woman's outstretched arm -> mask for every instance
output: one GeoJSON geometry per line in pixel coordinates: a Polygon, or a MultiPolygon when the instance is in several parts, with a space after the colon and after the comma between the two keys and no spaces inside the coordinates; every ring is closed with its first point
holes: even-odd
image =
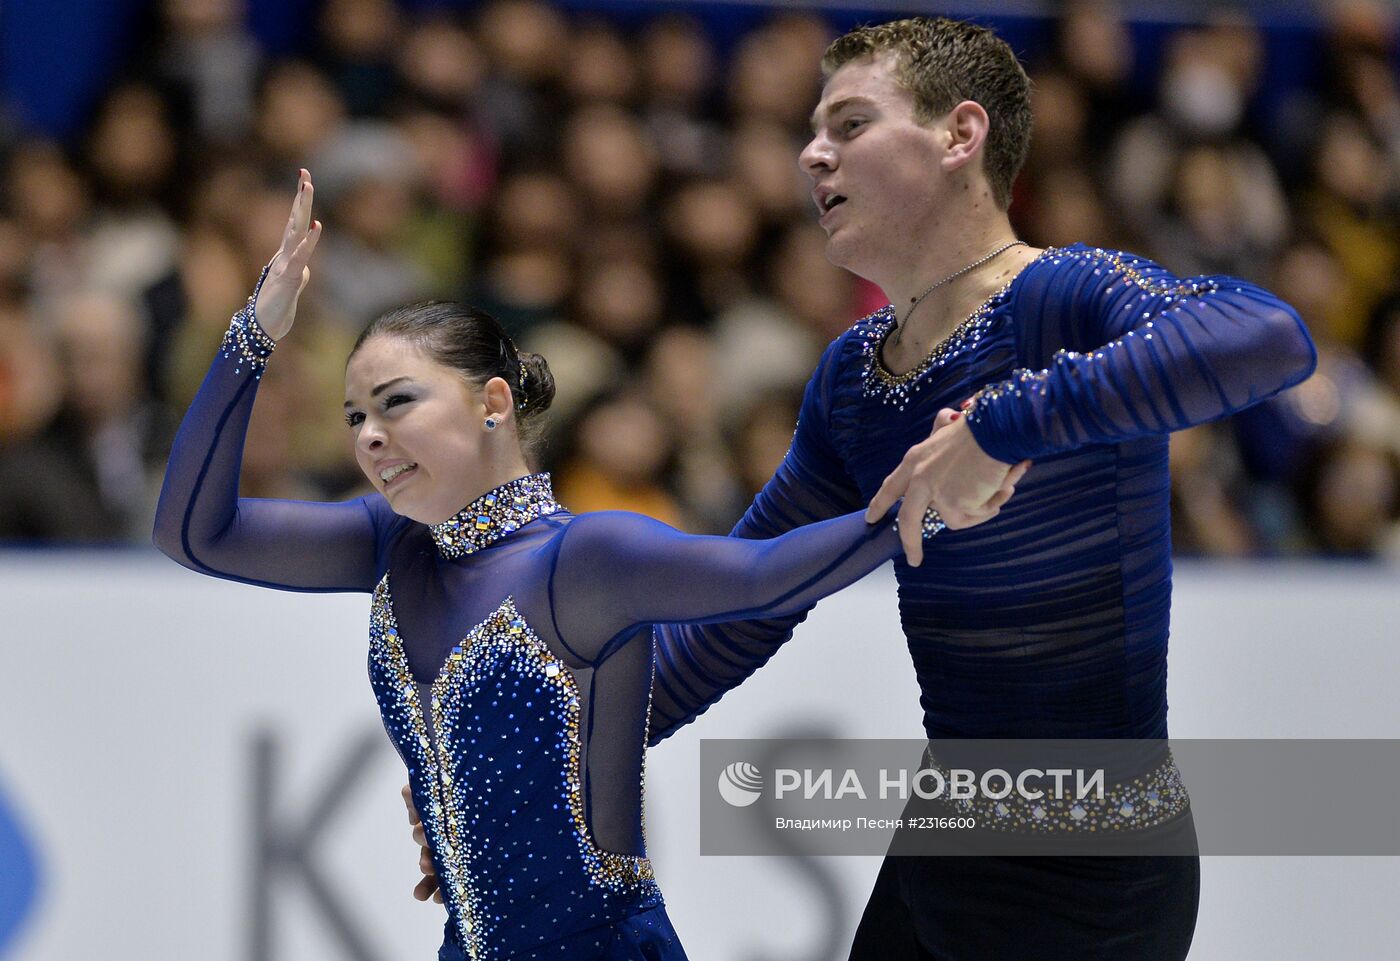
{"type": "MultiPolygon", "coordinates": [[[[793,529],[767,540],[687,535],[651,518],[624,512],[599,512],[575,517],[561,539],[551,584],[556,622],[568,646],[586,656],[604,656],[611,638],[627,636],[637,624],[652,622],[720,622],[786,615],[807,610],[820,599],[851,584],[901,552],[901,542],[891,514],[869,525],[860,511],[793,529]]],[[[1017,466],[994,500],[989,517],[1010,497],[1025,467],[1017,466]]]]}
{"type": "Polygon", "coordinates": [[[298,591],[372,591],[382,564],[379,559],[395,516],[378,493],[336,504],[238,497],[243,446],[261,372],[269,362],[277,341],[291,329],[298,295],[309,277],[308,261],[322,230],[311,218],[312,185],[304,170],[280,250],[263,273],[247,305],[234,316],[222,346],[182,422],[171,451],[154,524],[153,542],[162,552],[194,571],[241,582],[298,591]]]}

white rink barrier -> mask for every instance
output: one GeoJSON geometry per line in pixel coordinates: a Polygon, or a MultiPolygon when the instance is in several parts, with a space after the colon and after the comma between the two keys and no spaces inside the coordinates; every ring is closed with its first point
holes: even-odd
{"type": "MultiPolygon", "coordinates": [[[[0,601],[9,616],[0,671],[0,958],[28,961],[174,961],[407,961],[436,958],[444,909],[412,900],[417,858],[398,790],[406,777],[381,728],[365,672],[369,596],[284,593],[223,582],[188,572],[150,550],[110,553],[46,551],[0,553],[0,601]]],[[[898,626],[892,572],[887,568],[823,604],[766,668],[695,723],[648,754],[647,819],[651,853],[673,920],[693,961],[825,961],[843,958],[879,863],[876,858],[703,858],[698,855],[698,739],[785,736],[920,737],[918,694],[898,626]]],[[[1169,677],[1171,735],[1179,738],[1400,738],[1400,572],[1354,565],[1179,565],[1177,569],[1169,677]]],[[[1202,904],[1192,959],[1298,959],[1333,956],[1388,958],[1400,931],[1388,894],[1400,889],[1400,858],[1204,858],[1202,904]]]]}

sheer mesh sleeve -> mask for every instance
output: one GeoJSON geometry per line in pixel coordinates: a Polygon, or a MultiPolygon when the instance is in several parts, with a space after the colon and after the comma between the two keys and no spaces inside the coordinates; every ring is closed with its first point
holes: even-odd
{"type": "Polygon", "coordinates": [[[260,375],[275,344],[257,325],[252,308],[258,289],[234,317],[224,343],[187,412],[174,441],[155,518],[153,542],[163,553],[192,570],[240,582],[297,591],[333,592],[372,591],[382,565],[377,556],[395,516],[379,494],[339,503],[318,503],[238,497],[242,451],[260,375]]]}
{"type": "MultiPolygon", "coordinates": [[[[657,624],[654,633],[656,651],[649,743],[655,743],[692,720],[767,662],[804,619],[811,607],[780,617],[759,617],[719,623],[657,624]]],[[[843,340],[839,339],[828,347],[806,389],[794,438],[785,459],[729,536],[750,539],[774,538],[792,529],[859,509],[865,502],[832,446],[827,424],[829,386],[843,340]]]]}
{"type": "Polygon", "coordinates": [[[634,635],[636,626],[654,622],[708,622],[794,614],[809,610],[819,599],[846,586],[892,558],[901,550],[893,513],[872,526],[860,511],[798,528],[768,540],[688,535],[644,515],[608,510],[577,516],[563,533],[549,589],[558,632],[571,649],[590,659],[605,657],[612,639],[634,635]]]}
{"type": "Polygon", "coordinates": [[[1053,272],[1043,295],[1047,309],[1063,311],[1063,322],[1042,325],[1063,335],[1061,343],[1090,345],[1083,351],[1060,349],[1043,370],[1019,370],[1008,380],[985,388],[967,422],[987,454],[1008,463],[1050,455],[1093,443],[1118,443],[1146,435],[1182,429],[1237,412],[1307,378],[1316,365],[1316,350],[1300,318],[1292,308],[1258,286],[1229,277],[1176,278],[1158,265],[1100,251],[1086,251],[1073,257],[1071,267],[1053,272]]]}

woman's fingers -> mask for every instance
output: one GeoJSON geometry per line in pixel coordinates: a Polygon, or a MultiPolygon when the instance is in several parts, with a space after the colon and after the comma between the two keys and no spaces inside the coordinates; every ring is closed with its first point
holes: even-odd
{"type": "Polygon", "coordinates": [[[309,178],[301,183],[296,201],[294,202],[295,224],[298,236],[303,238],[311,225],[311,218],[314,187],[309,178]]]}
{"type": "Polygon", "coordinates": [[[411,835],[414,841],[422,846],[426,847],[427,843],[425,830],[421,822],[416,822],[412,828],[411,835]]]}
{"type": "Polygon", "coordinates": [[[934,433],[949,426],[962,414],[950,408],[944,408],[939,410],[935,418],[934,425],[934,433]]]}
{"type": "MultiPolygon", "coordinates": [[[[306,269],[309,263],[310,258],[323,232],[320,221],[314,221],[306,235],[290,253],[286,268],[289,272],[306,269]]],[[[303,277],[301,281],[304,285],[305,280],[310,278],[303,277]]]]}
{"type": "Polygon", "coordinates": [[[304,167],[299,173],[297,193],[293,201],[282,244],[271,262],[254,307],[255,316],[265,332],[275,340],[280,340],[292,327],[299,296],[310,279],[309,261],[319,241],[323,225],[311,217],[314,190],[309,173],[304,167]]]}
{"type": "Polygon", "coordinates": [[[311,213],[314,188],[307,170],[303,167],[299,172],[298,185],[282,240],[281,251],[284,255],[288,255],[305,239],[311,224],[311,213]]]}

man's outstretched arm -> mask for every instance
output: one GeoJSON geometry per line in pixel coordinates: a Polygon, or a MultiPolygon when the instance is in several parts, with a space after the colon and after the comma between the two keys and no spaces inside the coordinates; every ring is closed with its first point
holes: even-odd
{"type": "Polygon", "coordinates": [[[1233,414],[1307,378],[1316,365],[1316,349],[1296,312],[1270,293],[1248,282],[1226,277],[1179,279],[1153,263],[1094,251],[1068,263],[1034,308],[1044,327],[1062,343],[1087,345],[1078,350],[1060,349],[1046,368],[1016,370],[1011,378],[981,390],[967,418],[911,449],[871,502],[868,515],[879,516],[902,497],[901,527],[930,506],[953,518],[1012,463],[1062,453],[1085,445],[1121,443],[1152,434],[1163,434],[1233,414]]]}

